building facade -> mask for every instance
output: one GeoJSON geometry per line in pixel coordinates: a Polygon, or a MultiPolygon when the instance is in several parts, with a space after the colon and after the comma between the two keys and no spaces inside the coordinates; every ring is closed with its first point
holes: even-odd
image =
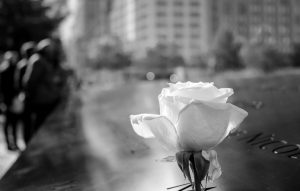
{"type": "Polygon", "coordinates": [[[201,0],[152,0],[115,0],[112,6],[112,11],[110,16],[111,30],[112,33],[122,38],[125,50],[127,48],[135,53],[137,57],[144,57],[148,49],[154,47],[159,43],[171,45],[177,49],[187,61],[188,60],[201,52],[201,32],[200,28],[201,22],[201,8],[200,10],[201,0]]]}
{"type": "Polygon", "coordinates": [[[266,43],[272,44],[278,47],[282,52],[291,52],[292,44],[300,42],[300,0],[223,0],[203,0],[203,5],[206,17],[203,23],[206,31],[202,32],[206,35],[206,44],[208,44],[222,27],[231,29],[242,42],[248,42],[252,40],[256,40],[259,38],[266,43]]]}
{"type": "Polygon", "coordinates": [[[300,42],[300,0],[114,0],[110,16],[111,32],[121,38],[125,49],[134,53],[139,57],[145,56],[147,49],[154,47],[159,43],[170,44],[174,45],[188,63],[194,57],[210,50],[216,35],[223,27],[232,30],[238,39],[243,42],[249,42],[259,35],[263,36],[266,43],[270,43],[279,47],[283,51],[290,51],[293,42],[300,42]]]}

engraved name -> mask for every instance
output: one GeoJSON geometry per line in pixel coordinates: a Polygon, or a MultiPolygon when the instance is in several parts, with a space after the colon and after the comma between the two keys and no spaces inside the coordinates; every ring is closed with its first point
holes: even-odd
{"type": "Polygon", "coordinates": [[[237,130],[229,135],[228,138],[234,137],[238,137],[238,141],[240,141],[244,142],[249,145],[257,147],[260,149],[265,150],[271,150],[272,153],[278,155],[282,155],[292,159],[300,160],[300,145],[298,144],[291,144],[284,140],[282,140],[275,138],[275,134],[266,134],[262,132],[254,133],[249,134],[247,131],[243,130],[237,130]]]}

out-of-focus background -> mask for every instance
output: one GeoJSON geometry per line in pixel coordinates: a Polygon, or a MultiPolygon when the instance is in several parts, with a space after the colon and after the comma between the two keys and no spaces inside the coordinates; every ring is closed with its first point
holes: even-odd
{"type": "MultiPolygon", "coordinates": [[[[293,90],[299,92],[300,88],[291,76],[300,76],[300,0],[295,0],[0,0],[0,60],[6,50],[19,51],[22,44],[29,41],[37,42],[45,38],[53,37],[61,39],[65,53],[65,62],[72,69],[80,82],[82,90],[86,90],[92,87],[98,91],[109,91],[129,83],[152,84],[161,87],[161,83],[183,81],[210,81],[215,80],[221,85],[227,84],[222,82],[229,79],[235,80],[238,86],[246,87],[245,83],[238,85],[239,79],[258,79],[250,87],[263,86],[255,89],[251,95],[255,97],[256,90],[269,91],[268,87],[285,91],[284,87],[295,85],[293,90]],[[265,84],[260,84],[260,79],[268,77],[272,80],[265,84]]],[[[4,142],[4,138],[0,135],[0,177],[16,159],[19,153],[7,151],[4,142]]],[[[261,107],[265,104],[258,100],[249,100],[251,107],[261,107]]],[[[123,98],[128,94],[124,93],[123,98]]]]}
{"type": "Polygon", "coordinates": [[[0,5],[1,11],[1,34],[0,50],[3,52],[7,50],[18,50],[25,41],[37,41],[50,36],[57,36],[62,39],[66,52],[66,56],[69,64],[76,68],[78,73],[82,76],[89,72],[91,80],[106,80],[108,84],[112,80],[107,73],[112,73],[120,78],[114,81],[138,78],[151,80],[161,78],[171,78],[170,81],[185,80],[192,76],[209,75],[230,70],[238,71],[246,69],[266,72],[299,66],[300,38],[300,3],[295,0],[253,0],[245,2],[238,0],[191,0],[187,1],[175,0],[90,0],[86,1],[72,0],[45,0],[41,1],[29,0],[10,1],[2,0],[0,5]]]}

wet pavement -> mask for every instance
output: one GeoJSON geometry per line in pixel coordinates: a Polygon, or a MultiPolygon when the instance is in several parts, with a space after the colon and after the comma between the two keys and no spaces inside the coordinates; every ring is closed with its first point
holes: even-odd
{"type": "MultiPolygon", "coordinates": [[[[0,182],[1,191],[21,190],[26,191],[39,190],[134,191],[166,190],[166,188],[186,183],[180,171],[175,162],[165,162],[161,159],[172,155],[161,148],[155,140],[141,138],[134,133],[129,122],[129,114],[148,113],[158,113],[157,97],[162,87],[166,86],[166,81],[157,81],[155,82],[133,82],[108,91],[103,91],[95,85],[73,96],[69,102],[59,108],[55,114],[49,118],[45,125],[22,154],[17,161],[0,182]]],[[[248,111],[249,115],[238,131],[216,148],[223,171],[223,175],[215,182],[208,185],[217,187],[211,190],[229,191],[266,190],[275,191],[300,189],[300,161],[297,155],[300,151],[297,146],[300,142],[300,116],[300,98],[299,75],[292,75],[288,77],[263,77],[256,79],[235,79],[217,80],[217,85],[224,87],[233,87],[236,93],[231,101],[248,111]],[[264,149],[260,149],[261,144],[279,140],[279,145],[272,144],[264,149]],[[279,148],[287,145],[293,145],[289,147],[279,148]],[[296,156],[294,160],[290,155],[296,156]]]]}

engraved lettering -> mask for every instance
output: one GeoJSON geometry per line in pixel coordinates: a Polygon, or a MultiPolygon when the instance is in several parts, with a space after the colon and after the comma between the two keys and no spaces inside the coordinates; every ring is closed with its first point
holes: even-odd
{"type": "Polygon", "coordinates": [[[259,133],[252,135],[244,137],[243,137],[237,140],[243,141],[241,140],[247,140],[246,143],[251,143],[255,141],[260,141],[273,140],[274,138],[274,134],[270,135],[263,136],[263,133],[259,133]]]}
{"type": "Polygon", "coordinates": [[[266,139],[260,140],[256,142],[249,144],[253,146],[256,145],[270,141],[273,141],[275,139],[272,137],[267,137],[266,139]]]}
{"type": "Polygon", "coordinates": [[[282,143],[281,141],[275,140],[270,142],[269,142],[259,145],[259,148],[263,150],[267,149],[266,145],[267,146],[268,145],[282,143]]]}
{"type": "Polygon", "coordinates": [[[287,156],[290,158],[295,159],[300,159],[300,152],[296,153],[293,154],[287,156]]]}
{"type": "Polygon", "coordinates": [[[280,146],[272,150],[273,153],[278,154],[285,154],[291,152],[293,152],[299,150],[299,147],[296,145],[288,144],[286,145],[280,146]]]}

